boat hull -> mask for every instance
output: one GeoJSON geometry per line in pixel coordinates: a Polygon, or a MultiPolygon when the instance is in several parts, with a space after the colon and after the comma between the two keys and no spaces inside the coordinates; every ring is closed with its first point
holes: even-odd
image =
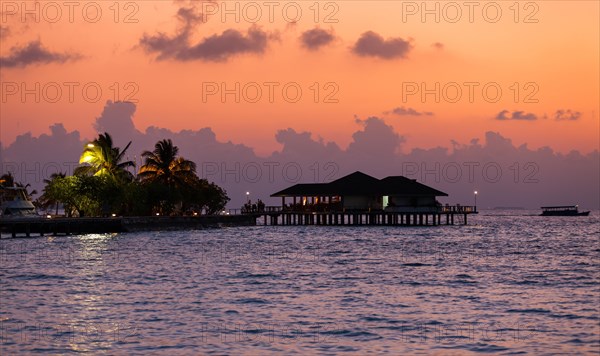
{"type": "Polygon", "coordinates": [[[566,212],[556,211],[553,211],[549,212],[544,212],[539,216],[588,216],[590,212],[591,211],[580,212],[564,211],[566,212]]]}

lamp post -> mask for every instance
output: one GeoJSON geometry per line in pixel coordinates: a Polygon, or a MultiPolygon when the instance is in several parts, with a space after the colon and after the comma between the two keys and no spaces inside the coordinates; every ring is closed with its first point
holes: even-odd
{"type": "Polygon", "coordinates": [[[477,211],[477,198],[478,192],[476,189],[474,192],[474,211],[477,211]]]}
{"type": "Polygon", "coordinates": [[[249,199],[250,192],[247,191],[246,194],[246,198],[248,205],[250,202],[250,197],[249,199]]]}

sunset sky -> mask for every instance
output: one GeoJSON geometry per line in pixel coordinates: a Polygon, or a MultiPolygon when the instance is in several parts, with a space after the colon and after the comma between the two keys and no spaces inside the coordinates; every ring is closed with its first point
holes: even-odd
{"type": "Polygon", "coordinates": [[[1,23],[1,95],[0,140],[5,148],[19,135],[30,131],[35,136],[49,131],[48,126],[60,122],[70,131],[77,130],[87,139],[96,136],[93,124],[108,100],[136,100],[135,126],[142,131],[151,125],[176,131],[211,127],[219,140],[243,143],[264,156],[281,147],[274,138],[277,131],[289,127],[346,147],[359,127],[357,120],[377,115],[407,139],[401,150],[449,146],[451,141],[468,142],[473,138],[483,138],[486,131],[497,131],[518,145],[526,143],[533,148],[548,146],[565,153],[574,149],[586,153],[599,148],[599,3],[595,1],[478,2],[473,6],[448,6],[446,2],[427,2],[429,11],[439,7],[438,20],[434,13],[423,16],[422,2],[381,1],[293,2],[218,2],[160,1],[126,2],[79,2],[72,8],[41,3],[3,1],[1,23]],[[221,98],[221,82],[230,90],[240,83],[240,102],[236,104],[234,93],[221,98]],[[34,91],[39,82],[39,104],[33,93],[23,95],[24,88],[34,91]],[[435,83],[439,83],[439,103],[435,97],[435,83]],[[292,103],[298,86],[303,93],[292,103]],[[233,12],[223,18],[224,5],[233,12]],[[422,98],[421,85],[431,91],[422,98]],[[96,88],[103,90],[95,103],[96,88]],[[272,103],[269,99],[269,88],[273,88],[272,103]],[[81,88],[88,87],[87,100],[81,88]],[[62,96],[57,97],[56,88],[61,88],[62,96]],[[456,88],[463,92],[456,100],[456,88]],[[263,94],[256,98],[257,86],[263,94]]]}

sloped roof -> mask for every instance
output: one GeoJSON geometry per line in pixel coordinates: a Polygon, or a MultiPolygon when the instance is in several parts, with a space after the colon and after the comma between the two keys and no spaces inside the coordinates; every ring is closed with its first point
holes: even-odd
{"type": "Polygon", "coordinates": [[[275,193],[270,196],[275,197],[308,196],[359,195],[398,195],[421,196],[447,196],[447,194],[408,178],[401,176],[390,176],[380,180],[359,171],[353,173],[328,183],[297,184],[275,193]]]}
{"type": "Polygon", "coordinates": [[[388,176],[380,181],[382,192],[386,195],[402,195],[425,196],[448,196],[448,194],[440,191],[416,181],[416,179],[410,179],[403,176],[388,176]]]}
{"type": "Polygon", "coordinates": [[[327,184],[327,189],[331,194],[336,195],[365,194],[372,194],[376,193],[376,187],[379,185],[380,181],[373,177],[359,171],[353,173],[333,181],[327,184]]]}
{"type": "Polygon", "coordinates": [[[327,184],[323,183],[315,183],[311,184],[296,184],[290,187],[280,191],[271,195],[272,197],[291,196],[318,196],[323,194],[327,195],[327,184]]]}

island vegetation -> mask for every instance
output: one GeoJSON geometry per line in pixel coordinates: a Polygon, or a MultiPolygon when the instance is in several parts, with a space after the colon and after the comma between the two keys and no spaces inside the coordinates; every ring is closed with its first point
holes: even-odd
{"type": "Polygon", "coordinates": [[[219,186],[197,176],[195,163],[180,156],[178,147],[168,138],[156,143],[153,150],[142,152],[143,165],[137,169],[135,162],[126,159],[126,153],[132,142],[123,149],[114,146],[112,138],[108,133],[103,133],[85,146],[81,155],[79,165],[70,177],[64,173],[55,173],[45,181],[45,186],[40,197],[36,200],[38,207],[58,214],[59,207],[63,207],[65,216],[106,216],[185,215],[216,214],[221,212],[229,200],[225,191],[219,186]]]}

